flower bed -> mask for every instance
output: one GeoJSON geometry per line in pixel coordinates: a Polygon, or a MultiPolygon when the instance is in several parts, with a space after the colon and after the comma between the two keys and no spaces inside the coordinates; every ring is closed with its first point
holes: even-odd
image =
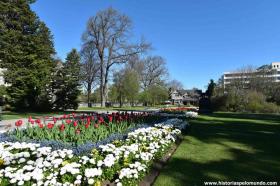
{"type": "Polygon", "coordinates": [[[97,148],[92,149],[91,153],[81,156],[74,155],[72,150],[66,149],[54,150],[50,147],[41,147],[40,144],[20,142],[0,142],[0,173],[1,185],[9,185],[13,184],[24,185],[31,185],[36,182],[36,185],[100,185],[105,182],[110,182],[119,185],[136,185],[147,173],[154,160],[162,157],[180,134],[182,130],[186,128],[187,123],[182,120],[176,119],[171,119],[164,122],[156,124],[150,127],[139,128],[133,131],[128,133],[126,139],[122,140],[116,140],[113,142],[105,145],[101,145],[97,148]]]}
{"type": "Polygon", "coordinates": [[[176,108],[167,108],[161,109],[159,113],[162,115],[160,116],[169,117],[173,117],[182,118],[180,117],[186,118],[184,117],[191,118],[197,118],[198,116],[198,110],[197,108],[189,107],[180,107],[176,108]]]}
{"type": "Polygon", "coordinates": [[[59,118],[53,118],[53,120],[46,123],[42,122],[40,119],[34,120],[30,117],[28,121],[27,127],[24,129],[20,128],[24,123],[20,120],[14,124],[18,127],[13,131],[8,134],[20,141],[30,139],[39,140],[53,140],[65,143],[69,143],[77,145],[83,144],[87,142],[96,142],[102,140],[106,138],[110,135],[116,133],[122,133],[130,128],[134,128],[140,123],[150,123],[151,121],[155,121],[159,119],[159,117],[155,115],[146,113],[137,114],[133,113],[114,113],[110,114],[97,115],[85,116],[81,116],[69,115],[59,118]]]}
{"type": "Polygon", "coordinates": [[[160,109],[160,112],[164,113],[175,114],[182,114],[186,112],[198,112],[198,109],[194,107],[171,107],[169,108],[164,108],[160,109]]]}

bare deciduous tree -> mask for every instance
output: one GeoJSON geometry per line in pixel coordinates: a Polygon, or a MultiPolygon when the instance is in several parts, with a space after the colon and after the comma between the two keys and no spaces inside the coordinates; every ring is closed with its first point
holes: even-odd
{"type": "Polygon", "coordinates": [[[90,18],[87,24],[87,28],[83,36],[83,42],[94,47],[96,50],[98,58],[100,65],[100,84],[101,106],[104,106],[107,98],[108,92],[108,79],[110,71],[113,65],[127,62],[130,57],[139,53],[143,52],[149,48],[149,45],[144,42],[140,42],[140,44],[129,44],[128,41],[130,34],[132,23],[128,16],[121,14],[117,11],[112,8],[107,9],[99,12],[94,16],[90,18]]]}
{"type": "Polygon", "coordinates": [[[141,75],[141,81],[142,87],[144,90],[153,85],[157,85],[161,84],[168,75],[168,71],[165,65],[166,63],[164,59],[162,57],[158,56],[148,56],[147,58],[142,61],[144,68],[141,75]]]}
{"type": "Polygon", "coordinates": [[[174,79],[168,82],[168,88],[169,88],[174,91],[175,90],[182,90],[183,88],[183,84],[179,81],[175,79],[174,79]]]}
{"type": "Polygon", "coordinates": [[[98,62],[97,56],[96,49],[91,46],[92,45],[86,45],[86,44],[82,47],[81,54],[81,69],[80,73],[81,73],[82,82],[84,86],[87,91],[87,97],[88,107],[91,107],[91,103],[90,98],[95,82],[97,82],[99,76],[98,73],[100,68],[100,64],[98,62]]]}

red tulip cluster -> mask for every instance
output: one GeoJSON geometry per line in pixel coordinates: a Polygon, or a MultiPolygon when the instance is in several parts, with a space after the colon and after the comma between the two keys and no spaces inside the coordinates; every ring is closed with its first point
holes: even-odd
{"type": "MultiPolygon", "coordinates": [[[[33,139],[40,139],[45,138],[49,139],[62,140],[66,142],[73,142],[82,143],[79,141],[85,142],[88,140],[95,141],[104,138],[111,133],[117,132],[124,131],[129,127],[143,122],[148,123],[155,120],[158,116],[144,112],[142,113],[115,112],[110,114],[83,114],[77,115],[74,113],[66,115],[66,114],[60,117],[44,117],[42,120],[38,119],[34,119],[30,116],[27,122],[35,127],[31,127],[30,128],[28,124],[28,130],[17,130],[17,135],[19,138],[23,136],[33,139]],[[35,123],[38,126],[34,126],[35,123]],[[109,132],[103,132],[107,130],[109,132]]],[[[19,127],[24,123],[21,119],[14,124],[19,127]]]]}

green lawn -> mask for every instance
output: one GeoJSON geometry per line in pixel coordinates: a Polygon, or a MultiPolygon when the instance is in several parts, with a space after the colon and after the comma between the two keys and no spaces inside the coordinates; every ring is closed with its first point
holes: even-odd
{"type": "Polygon", "coordinates": [[[66,113],[67,112],[6,112],[2,114],[2,119],[4,120],[15,119],[28,118],[30,116],[34,117],[49,116],[58,115],[66,113]]]}
{"type": "Polygon", "coordinates": [[[117,110],[115,111],[120,110],[142,110],[151,109],[160,108],[158,107],[151,107],[137,106],[133,107],[127,106],[129,107],[82,107],[78,108],[79,111],[88,110],[98,111],[99,110],[117,110]]]}
{"type": "Polygon", "coordinates": [[[196,119],[190,121],[191,125],[191,130],[189,134],[185,136],[181,144],[155,182],[154,186],[173,185],[188,185],[192,186],[199,185],[203,185],[203,181],[257,181],[280,181],[280,115],[248,114],[220,113],[216,113],[211,115],[203,115],[196,119]]]}

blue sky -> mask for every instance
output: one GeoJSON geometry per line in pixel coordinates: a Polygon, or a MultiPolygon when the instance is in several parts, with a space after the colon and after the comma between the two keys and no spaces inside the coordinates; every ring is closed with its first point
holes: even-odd
{"type": "Polygon", "coordinates": [[[55,48],[59,57],[64,59],[67,53],[73,48],[80,49],[81,43],[81,36],[86,27],[86,23],[89,17],[95,15],[97,11],[110,7],[110,6],[129,16],[133,22],[133,28],[134,38],[139,39],[142,35],[148,41],[152,43],[154,49],[150,54],[159,55],[166,59],[170,75],[170,78],[180,80],[186,88],[196,87],[204,89],[211,78],[216,80],[221,76],[224,71],[229,71],[249,65],[258,66],[276,61],[280,61],[280,1],[276,0],[161,0],[38,0],[31,7],[47,25],[50,29],[54,37],[55,48]]]}

